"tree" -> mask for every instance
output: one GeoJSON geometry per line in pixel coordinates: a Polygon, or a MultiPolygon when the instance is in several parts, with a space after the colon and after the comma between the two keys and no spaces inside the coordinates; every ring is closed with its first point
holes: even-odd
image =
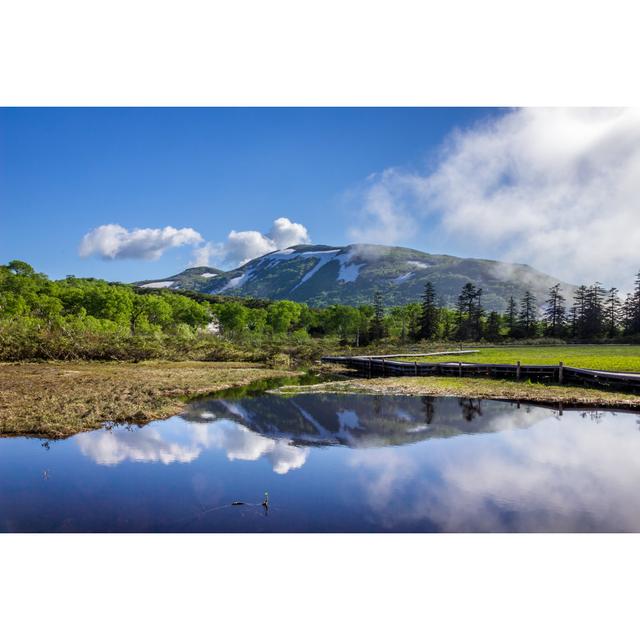
{"type": "Polygon", "coordinates": [[[549,297],[546,301],[546,308],[544,314],[544,318],[547,324],[545,334],[554,337],[559,337],[564,334],[566,319],[565,297],[560,292],[560,284],[558,283],[549,289],[549,297]]]}
{"type": "Polygon", "coordinates": [[[252,308],[248,310],[246,324],[248,330],[255,334],[259,335],[264,333],[267,323],[267,313],[266,309],[260,308],[252,308]]]}
{"type": "Polygon", "coordinates": [[[223,334],[230,334],[232,335],[241,333],[246,330],[249,317],[249,311],[246,306],[240,302],[232,301],[214,305],[214,312],[220,324],[223,334]]]}
{"type": "Polygon", "coordinates": [[[436,305],[435,291],[432,284],[429,280],[425,285],[424,292],[422,298],[421,311],[419,323],[418,336],[420,339],[431,340],[436,336],[438,320],[438,308],[436,305]]]}
{"type": "Polygon", "coordinates": [[[475,339],[478,340],[482,339],[483,329],[482,325],[484,314],[484,310],[482,306],[482,296],[483,290],[479,287],[476,291],[474,306],[471,319],[473,328],[475,333],[475,339]]]}
{"type": "Polygon", "coordinates": [[[574,294],[572,310],[571,309],[572,323],[572,338],[581,338],[585,337],[586,319],[586,314],[588,291],[587,286],[581,285],[576,290],[574,294]]]}
{"type": "Polygon", "coordinates": [[[498,341],[501,337],[500,333],[501,327],[500,316],[497,312],[493,311],[489,314],[488,318],[485,335],[486,339],[493,342],[498,341]]]}
{"type": "Polygon", "coordinates": [[[612,338],[616,336],[618,332],[618,326],[620,321],[621,305],[618,295],[619,291],[614,287],[608,290],[608,296],[606,302],[605,312],[606,322],[606,329],[608,337],[612,338]]]}
{"type": "Polygon", "coordinates": [[[606,293],[600,282],[597,282],[587,289],[585,301],[585,308],[582,329],[584,338],[591,339],[601,337],[604,332],[604,319],[603,304],[606,293]]]}
{"type": "Polygon", "coordinates": [[[478,289],[471,283],[466,283],[463,287],[459,296],[456,307],[457,317],[457,327],[456,336],[459,340],[480,339],[482,332],[482,324],[483,311],[481,301],[482,293],[482,289],[478,289]]]}
{"type": "Polygon", "coordinates": [[[22,276],[27,276],[27,277],[35,275],[35,271],[32,266],[27,263],[23,261],[17,260],[12,260],[6,265],[7,269],[15,275],[22,276]]]}
{"type": "Polygon", "coordinates": [[[527,338],[534,337],[537,329],[536,322],[537,313],[536,312],[536,298],[530,291],[526,291],[522,299],[518,321],[519,327],[522,332],[523,336],[527,338]]]}
{"type": "Polygon", "coordinates": [[[272,329],[274,333],[286,333],[299,320],[301,312],[301,305],[295,302],[287,300],[283,300],[270,304],[267,310],[267,320],[268,324],[272,329]]]}
{"type": "Polygon", "coordinates": [[[385,317],[382,295],[379,291],[376,291],[374,295],[373,306],[374,313],[371,323],[371,329],[370,331],[372,340],[379,340],[386,336],[386,328],[384,322],[384,315],[385,317]]]}
{"type": "Polygon", "coordinates": [[[356,337],[356,346],[363,346],[368,344],[371,339],[371,325],[374,315],[374,309],[372,305],[368,304],[358,306],[359,322],[356,337]]]}
{"type": "Polygon", "coordinates": [[[630,315],[630,320],[629,333],[634,334],[640,334],[640,271],[638,271],[634,285],[634,290],[630,299],[630,307],[629,311],[630,315]]]}
{"type": "Polygon", "coordinates": [[[336,304],[329,307],[325,313],[325,326],[328,333],[337,334],[344,343],[348,342],[352,338],[356,342],[360,319],[360,315],[357,309],[349,306],[336,304]]]}
{"type": "Polygon", "coordinates": [[[507,316],[507,325],[510,337],[515,337],[515,333],[517,332],[517,307],[516,302],[513,296],[511,296],[508,304],[506,318],[507,316]]]}

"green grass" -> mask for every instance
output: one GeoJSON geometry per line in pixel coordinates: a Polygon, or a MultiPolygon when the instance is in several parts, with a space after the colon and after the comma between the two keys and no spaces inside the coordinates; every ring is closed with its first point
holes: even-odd
{"type": "MultiPolygon", "coordinates": [[[[640,345],[629,346],[609,345],[599,345],[597,346],[542,346],[479,348],[479,353],[461,355],[458,359],[464,362],[502,364],[514,364],[519,360],[523,365],[544,364],[558,364],[561,360],[566,366],[613,371],[640,372],[640,345]]],[[[417,358],[418,361],[458,361],[457,356],[446,356],[417,358]]],[[[403,359],[414,361],[413,357],[403,359]]]]}

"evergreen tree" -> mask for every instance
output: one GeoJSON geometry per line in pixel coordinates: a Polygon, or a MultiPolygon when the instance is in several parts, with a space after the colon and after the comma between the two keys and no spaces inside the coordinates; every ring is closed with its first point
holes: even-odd
{"type": "Polygon", "coordinates": [[[476,292],[472,313],[472,325],[474,332],[474,338],[479,341],[482,337],[483,331],[483,326],[482,326],[484,315],[484,310],[482,306],[482,295],[483,291],[480,287],[476,292]]]}
{"type": "Polygon", "coordinates": [[[631,297],[631,304],[630,313],[631,317],[630,330],[630,334],[640,334],[640,271],[638,271],[634,286],[634,291],[631,297]]]}
{"type": "Polygon", "coordinates": [[[432,284],[429,280],[425,285],[422,301],[419,332],[418,335],[420,339],[431,340],[436,336],[438,319],[438,310],[435,299],[435,291],[432,284]]]}
{"type": "Polygon", "coordinates": [[[634,313],[634,301],[632,293],[628,293],[622,305],[621,316],[621,322],[624,334],[627,335],[632,335],[633,331],[634,313]]]}
{"type": "Polygon", "coordinates": [[[544,315],[547,326],[546,335],[554,337],[559,337],[564,334],[566,319],[566,314],[565,299],[560,292],[560,284],[558,283],[549,289],[549,297],[546,301],[546,309],[544,315]]]}
{"type": "Polygon", "coordinates": [[[621,305],[618,295],[619,292],[617,288],[613,287],[608,292],[608,296],[606,302],[605,314],[606,320],[606,328],[608,337],[612,338],[616,336],[618,332],[618,326],[620,321],[621,305]]]}
{"type": "Polygon", "coordinates": [[[509,337],[515,337],[517,330],[517,307],[516,302],[513,296],[511,296],[508,304],[506,316],[507,320],[507,325],[509,332],[509,337]]]}
{"type": "Polygon", "coordinates": [[[379,291],[375,291],[373,302],[374,312],[371,324],[371,340],[379,340],[385,337],[386,331],[384,321],[384,309],[382,295],[379,291]]]}
{"type": "Polygon", "coordinates": [[[536,326],[536,300],[534,295],[530,291],[526,291],[522,299],[518,321],[519,327],[524,337],[529,338],[535,336],[537,327],[536,326]]]}
{"type": "Polygon", "coordinates": [[[587,289],[585,301],[585,309],[582,329],[584,338],[589,339],[597,338],[602,336],[604,332],[604,317],[603,304],[605,296],[605,291],[600,283],[597,282],[587,289]]]}
{"type": "Polygon", "coordinates": [[[456,307],[457,321],[457,326],[456,337],[460,340],[467,340],[472,338],[475,333],[475,322],[477,290],[473,284],[469,282],[464,285],[458,299],[456,307]]]}
{"type": "Polygon", "coordinates": [[[488,318],[485,335],[486,339],[493,342],[500,340],[500,329],[501,327],[500,316],[497,312],[493,311],[489,314],[488,318]]]}
{"type": "Polygon", "coordinates": [[[585,338],[586,316],[588,290],[586,286],[582,285],[576,289],[573,300],[572,313],[572,338],[585,338]]]}

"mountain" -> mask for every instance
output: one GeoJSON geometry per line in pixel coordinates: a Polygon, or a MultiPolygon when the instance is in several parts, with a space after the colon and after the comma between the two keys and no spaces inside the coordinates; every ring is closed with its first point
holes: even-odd
{"type": "Polygon", "coordinates": [[[343,247],[320,245],[299,245],[276,251],[254,259],[238,268],[226,272],[208,267],[190,268],[176,275],[155,281],[143,281],[134,284],[142,287],[197,291],[207,293],[273,299],[288,299],[307,303],[311,306],[325,306],[336,303],[356,305],[371,302],[375,291],[381,291],[385,305],[391,306],[419,300],[426,282],[431,280],[442,303],[453,307],[464,283],[470,282],[483,289],[483,304],[488,310],[504,311],[512,294],[517,300],[529,289],[542,305],[550,287],[560,281],[565,297],[572,296],[575,287],[527,266],[496,261],[430,254],[407,248],[378,245],[357,244],[343,247]]]}

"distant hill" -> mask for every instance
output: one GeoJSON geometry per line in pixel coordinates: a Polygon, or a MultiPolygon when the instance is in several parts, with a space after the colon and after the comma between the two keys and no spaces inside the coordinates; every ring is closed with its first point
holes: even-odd
{"type": "Polygon", "coordinates": [[[273,299],[289,299],[307,303],[312,306],[325,306],[336,303],[355,305],[371,302],[376,290],[382,293],[385,305],[391,306],[419,300],[426,282],[431,281],[442,304],[453,307],[464,283],[471,282],[483,289],[483,304],[488,310],[505,311],[510,295],[519,299],[528,288],[536,297],[539,305],[546,300],[548,288],[560,281],[565,296],[570,297],[575,287],[525,265],[431,254],[407,248],[378,245],[358,244],[342,247],[319,245],[300,245],[266,254],[230,271],[223,271],[208,267],[190,268],[176,275],[158,280],[134,283],[143,287],[191,290],[207,293],[273,299]]]}

